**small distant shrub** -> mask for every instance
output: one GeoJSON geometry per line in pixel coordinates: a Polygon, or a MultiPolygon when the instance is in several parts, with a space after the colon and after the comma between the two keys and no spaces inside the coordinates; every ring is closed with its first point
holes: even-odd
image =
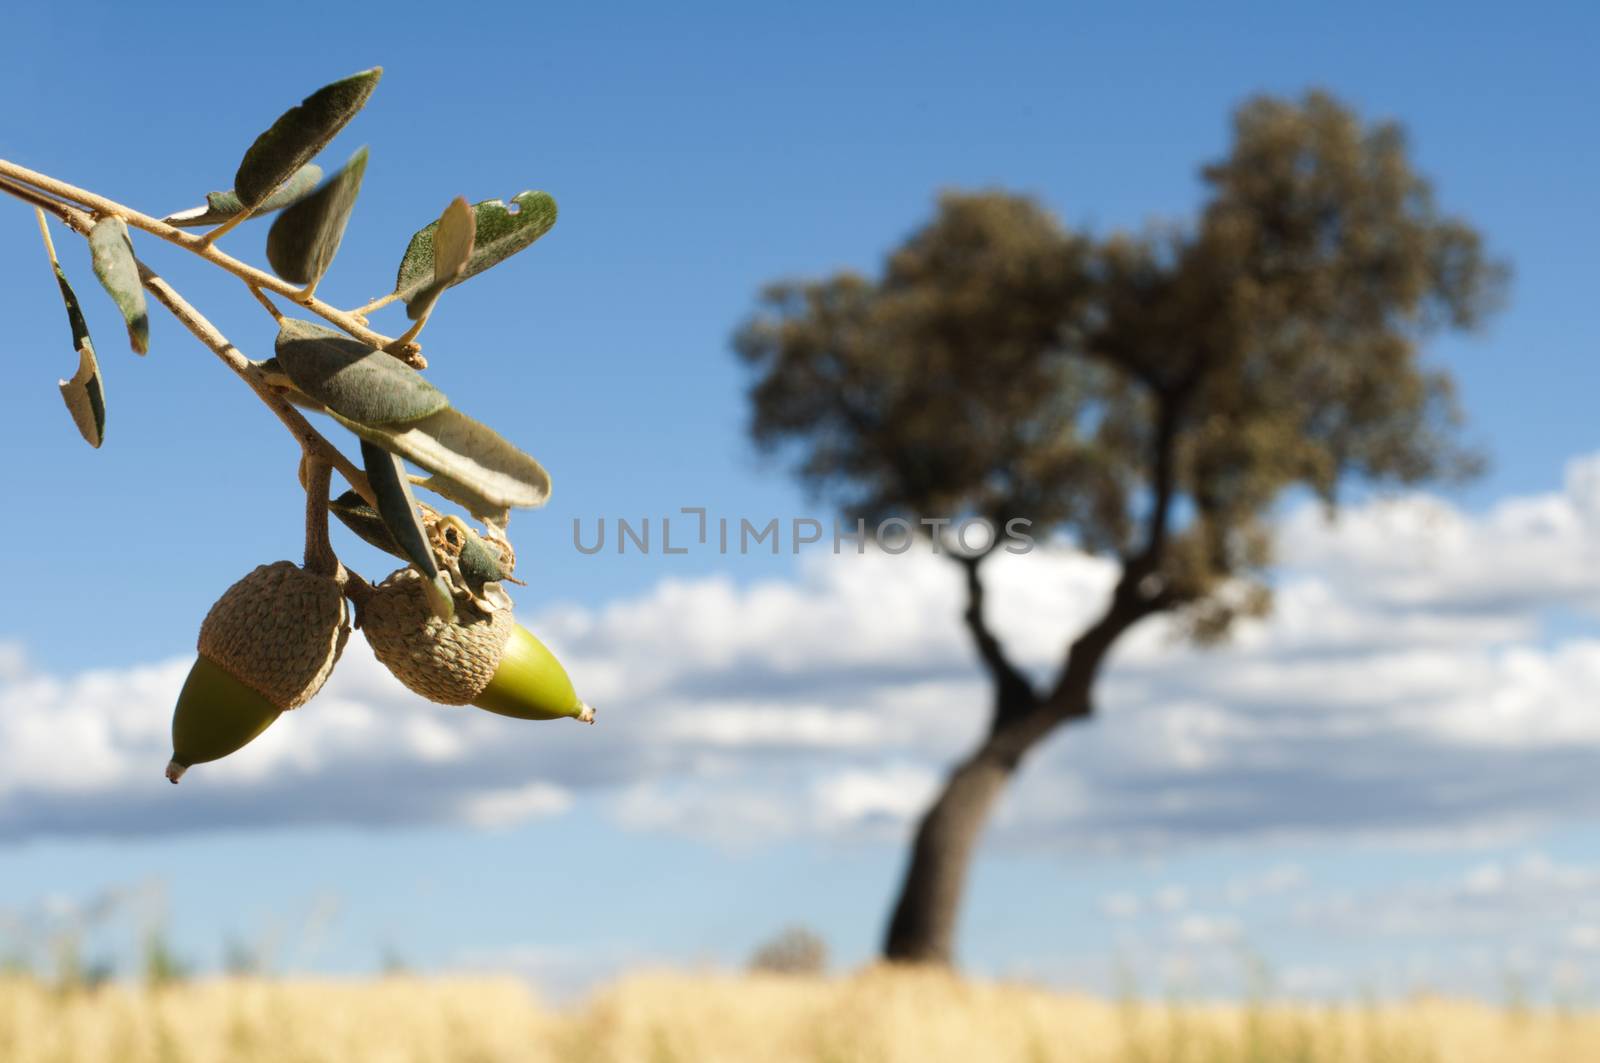
{"type": "Polygon", "coordinates": [[[412,974],[412,968],[402,953],[396,948],[392,946],[386,946],[381,950],[379,965],[381,974],[385,977],[402,977],[412,974]]]}
{"type": "Polygon", "coordinates": [[[750,959],[749,966],[752,971],[797,975],[817,975],[825,972],[828,964],[828,952],[826,942],[817,934],[806,927],[793,926],[783,930],[774,937],[757,948],[750,959]]]}
{"type": "Polygon", "coordinates": [[[266,971],[265,949],[261,946],[252,944],[235,937],[229,937],[223,944],[222,968],[227,975],[237,978],[255,977],[263,975],[266,971]]]}

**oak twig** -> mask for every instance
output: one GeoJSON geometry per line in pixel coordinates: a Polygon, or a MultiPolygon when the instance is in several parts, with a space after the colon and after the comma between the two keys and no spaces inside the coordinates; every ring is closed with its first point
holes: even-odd
{"type": "MultiPolygon", "coordinates": [[[[376,497],[363,471],[326,439],[280,392],[271,373],[239,351],[213,324],[145,263],[135,258],[143,287],[188,330],[241,378],[286,427],[308,457],[336,469],[365,500],[376,506],[376,497]]],[[[71,205],[29,190],[17,188],[13,182],[0,178],[0,190],[13,195],[56,217],[74,231],[86,236],[93,227],[94,218],[71,205]]]]}
{"type": "Polygon", "coordinates": [[[331,468],[327,462],[307,454],[304,464],[304,474],[306,497],[306,525],[304,555],[304,567],[312,573],[337,578],[342,567],[330,544],[328,519],[331,468]]]}
{"type": "Polygon", "coordinates": [[[351,315],[365,322],[367,315],[392,303],[400,298],[400,294],[397,290],[391,292],[351,311],[351,315]]]}
{"type": "MultiPolygon", "coordinates": [[[[317,299],[305,289],[245,263],[217,249],[206,237],[186,232],[127,206],[0,158],[0,178],[6,178],[0,189],[39,206],[33,197],[18,194],[20,184],[29,192],[67,201],[96,215],[120,217],[128,224],[193,253],[235,275],[246,283],[289,299],[373,348],[387,350],[395,345],[394,339],[372,331],[356,316],[317,299]]],[[[388,352],[413,367],[422,368],[426,366],[418,345],[412,343],[388,352]]]]}
{"type": "Polygon", "coordinates": [[[207,232],[200,237],[202,243],[208,246],[212,244],[222,236],[253,216],[255,211],[255,207],[247,207],[242,209],[232,217],[207,232]]]}
{"type": "Polygon", "coordinates": [[[280,326],[284,319],[282,314],[258,286],[252,284],[247,286],[250,292],[280,326]]]}
{"type": "Polygon", "coordinates": [[[363,472],[309,423],[269,381],[270,374],[258,364],[245,357],[230,341],[162,279],[141,262],[140,275],[145,288],[203,343],[239,374],[290,431],[307,455],[331,466],[339,472],[364,499],[376,505],[376,498],[363,472]]]}

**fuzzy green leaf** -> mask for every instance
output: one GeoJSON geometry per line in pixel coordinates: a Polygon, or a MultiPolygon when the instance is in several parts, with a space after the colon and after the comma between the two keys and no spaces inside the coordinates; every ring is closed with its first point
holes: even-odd
{"type": "Polygon", "coordinates": [[[429,313],[442,292],[461,278],[469,262],[475,246],[475,224],[473,208],[461,197],[457,197],[447,207],[435,225],[432,243],[434,256],[434,273],[432,281],[407,302],[407,315],[413,321],[421,319],[429,313]]]}
{"type": "Polygon", "coordinates": [[[146,301],[126,224],[120,217],[107,217],[98,222],[91,230],[88,239],[95,274],[120,311],[125,321],[132,349],[143,356],[148,350],[148,317],[146,301]]]}
{"type": "Polygon", "coordinates": [[[59,381],[61,394],[75,425],[84,439],[94,448],[99,448],[103,441],[106,414],[103,383],[87,327],[79,302],[64,273],[57,263],[54,270],[66,308],[74,347],[79,356],[79,367],[72,379],[59,381]]]}
{"type": "Polygon", "coordinates": [[[267,257],[274,271],[282,278],[295,284],[312,285],[319,281],[336,255],[361,185],[368,156],[364,146],[355,153],[347,164],[316,191],[284,210],[272,224],[267,241],[267,257]]]}
{"type": "MultiPolygon", "coordinates": [[[[465,267],[452,284],[458,283],[500,262],[528,246],[551,229],[556,220],[557,210],[555,200],[545,192],[527,191],[513,197],[514,211],[499,199],[480,202],[474,206],[475,224],[474,246],[465,267]]],[[[408,313],[415,320],[412,304],[435,280],[435,243],[439,222],[434,222],[416,233],[409,243],[398,270],[395,290],[407,303],[408,313]]]]}
{"type": "MultiPolygon", "coordinates": [[[[163,219],[166,224],[181,228],[210,226],[226,221],[242,211],[243,206],[234,190],[207,193],[206,205],[175,213],[163,219]]],[[[280,187],[255,208],[254,215],[261,215],[289,206],[310,194],[322,177],[321,167],[309,162],[300,168],[280,187]]]]}
{"type": "Polygon", "coordinates": [[[484,505],[500,510],[516,507],[538,507],[547,501],[551,487],[549,475],[537,461],[512,445],[491,429],[454,409],[443,409],[417,421],[396,425],[367,425],[342,415],[330,407],[331,415],[357,435],[407,459],[424,469],[468,490],[484,505]]]}
{"type": "Polygon", "coordinates": [[[404,560],[409,560],[408,556],[392,534],[380,513],[352,489],[329,502],[329,509],[347,528],[371,546],[404,560]]]}
{"type": "Polygon", "coordinates": [[[268,130],[257,137],[242,159],[234,180],[234,192],[242,207],[254,208],[263,204],[272,193],[314,157],[364,105],[381,76],[382,68],[372,68],[321,88],[278,118],[268,130]]]}
{"type": "Polygon", "coordinates": [[[367,476],[378,503],[378,511],[390,533],[404,552],[403,556],[427,579],[424,585],[429,604],[436,616],[447,621],[454,616],[454,598],[448,579],[439,571],[401,459],[363,438],[361,446],[367,476]]]}
{"type": "Polygon", "coordinates": [[[391,356],[327,328],[307,321],[286,318],[281,324],[275,347],[277,364],[301,392],[343,418],[370,426],[403,426],[448,408],[448,398],[418,373],[391,356]]]}

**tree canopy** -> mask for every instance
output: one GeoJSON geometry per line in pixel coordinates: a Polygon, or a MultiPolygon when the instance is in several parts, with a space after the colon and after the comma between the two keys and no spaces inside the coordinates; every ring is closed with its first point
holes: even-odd
{"type": "Polygon", "coordinates": [[[1259,575],[1271,557],[1267,520],[1272,503],[1288,488],[1302,485],[1332,504],[1346,478],[1406,483],[1470,473],[1477,459],[1457,441],[1458,412],[1447,375],[1423,363],[1420,342],[1436,328],[1475,326],[1496,303],[1505,273],[1470,225],[1439,210],[1430,183],[1413,169],[1402,130],[1392,123],[1366,125],[1332,97],[1316,91],[1297,101],[1258,96],[1236,111],[1229,154],[1201,170],[1208,195],[1193,221],[1101,235],[1065,226],[1033,198],[997,191],[945,194],[934,218],[891,253],[877,278],[851,273],[769,286],[735,344],[754,372],[752,434],[762,446],[795,454],[801,480],[857,516],[1030,518],[1035,533],[1061,531],[1087,550],[1120,556],[1151,610],[1182,608],[1199,635],[1219,635],[1237,613],[1265,608],[1259,575]]]}

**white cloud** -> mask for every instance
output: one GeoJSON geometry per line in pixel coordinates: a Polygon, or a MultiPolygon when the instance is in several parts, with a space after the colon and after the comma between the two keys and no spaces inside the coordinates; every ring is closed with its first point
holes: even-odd
{"type": "Polygon", "coordinates": [[[1180,885],[1170,884],[1158,889],[1153,899],[1153,906],[1155,910],[1167,913],[1172,913],[1180,911],[1187,907],[1189,899],[1188,889],[1180,885]]]}
{"type": "Polygon", "coordinates": [[[901,764],[875,769],[857,769],[833,773],[820,778],[813,788],[814,801],[824,827],[844,827],[878,821],[904,825],[925,808],[936,792],[939,780],[934,773],[922,767],[901,764]]]}
{"type": "Polygon", "coordinates": [[[1505,499],[1480,516],[1467,515],[1436,498],[1415,495],[1346,512],[1334,529],[1311,507],[1300,510],[1286,522],[1282,539],[1285,560],[1338,578],[1353,577],[1344,590],[1357,600],[1422,608],[1431,613],[1472,612],[1508,618],[1557,604],[1576,604],[1592,609],[1600,602],[1600,475],[1600,454],[1569,462],[1562,492],[1505,499]]]}
{"type": "Polygon", "coordinates": [[[460,804],[460,815],[469,824],[481,827],[497,827],[511,825],[531,818],[557,815],[568,810],[573,802],[573,795],[565,788],[535,782],[523,786],[467,796],[460,804]]]}
{"type": "Polygon", "coordinates": [[[1221,882],[1214,877],[1215,853],[1152,861],[1142,874],[1121,861],[1121,874],[1137,876],[1098,901],[1101,913],[1115,920],[1100,943],[1080,929],[1061,936],[1070,951],[1043,956],[1035,965],[1060,982],[1124,990],[1136,984],[1145,995],[1211,998],[1267,994],[1320,999],[1385,997],[1422,991],[1504,1000],[1510,984],[1533,1000],[1573,1002],[1588,999],[1600,977],[1600,865],[1519,848],[1431,855],[1420,861],[1394,852],[1388,861],[1364,846],[1320,847],[1318,874],[1296,863],[1253,863],[1237,850],[1228,856],[1237,873],[1221,882]],[[1184,905],[1164,912],[1157,902],[1176,874],[1183,883],[1184,905]],[[1118,958],[1115,984],[1104,981],[1107,950],[1118,958]]]}
{"type": "Polygon", "coordinates": [[[1135,918],[1141,913],[1143,906],[1139,896],[1123,890],[1102,896],[1099,906],[1103,914],[1110,918],[1122,920],[1135,918]]]}
{"type": "Polygon", "coordinates": [[[1529,948],[1560,941],[1579,949],[1600,920],[1600,867],[1557,862],[1544,853],[1532,852],[1515,858],[1470,866],[1453,878],[1388,886],[1366,894],[1336,893],[1312,897],[1294,906],[1295,921],[1326,932],[1353,932],[1381,937],[1515,940],[1529,948]]]}
{"type": "Polygon", "coordinates": [[[1241,930],[1239,922],[1231,917],[1193,913],[1177,919],[1171,926],[1172,936],[1179,944],[1192,947],[1206,947],[1230,944],[1240,940],[1241,930]]]}
{"type": "Polygon", "coordinates": [[[628,786],[611,804],[618,823],[633,830],[683,832],[690,823],[696,836],[730,846],[749,846],[792,834],[805,825],[794,800],[786,799],[776,787],[760,788],[734,781],[718,789],[672,781],[652,781],[628,786]]]}
{"type": "MultiPolygon", "coordinates": [[[[356,637],[325,693],[229,760],[195,769],[176,790],[161,782],[171,705],[190,661],[58,677],[32,670],[17,646],[0,647],[0,836],[137,833],[294,822],[501,824],[594,801],[630,829],[679,831],[748,844],[799,832],[899,836],[984,725],[988,694],[962,627],[960,573],[944,559],[918,554],[811,557],[795,577],[740,585],[725,577],[664,580],[646,594],[594,608],[523,609],[526,622],[556,649],[601,717],[593,730],[563,721],[533,724],[420,702],[389,677],[356,637]]],[[[1511,835],[1554,820],[1599,815],[1600,639],[1569,623],[1547,636],[1546,611],[1600,615],[1600,457],[1574,462],[1561,492],[1507,500],[1478,515],[1425,495],[1367,502],[1329,525],[1314,506],[1285,517],[1275,616],[1241,626],[1231,645],[1209,652],[1178,645],[1160,622],[1136,630],[1117,647],[1098,695],[1099,717],[1055,736],[1026,762],[988,838],[996,844],[1039,849],[1151,850],[1196,842],[1257,837],[1389,836],[1431,841],[1511,835]]],[[[1097,613],[1113,575],[1107,563],[1062,550],[995,558],[989,576],[995,625],[1024,667],[1042,677],[1057,665],[1067,639],[1097,613]]],[[[1239,885],[1234,904],[1293,883],[1239,885]]]]}
{"type": "Polygon", "coordinates": [[[733,703],[706,708],[673,710],[661,723],[663,737],[674,741],[732,748],[772,747],[777,748],[867,748],[879,741],[882,729],[879,718],[869,713],[841,711],[819,705],[807,706],[802,704],[787,708],[757,703],[733,703]]]}
{"type": "Polygon", "coordinates": [[[1252,905],[1267,899],[1280,897],[1301,890],[1309,884],[1309,875],[1303,867],[1293,864],[1279,864],[1259,873],[1237,876],[1229,880],[1226,889],[1226,895],[1229,902],[1235,906],[1252,905]]]}

